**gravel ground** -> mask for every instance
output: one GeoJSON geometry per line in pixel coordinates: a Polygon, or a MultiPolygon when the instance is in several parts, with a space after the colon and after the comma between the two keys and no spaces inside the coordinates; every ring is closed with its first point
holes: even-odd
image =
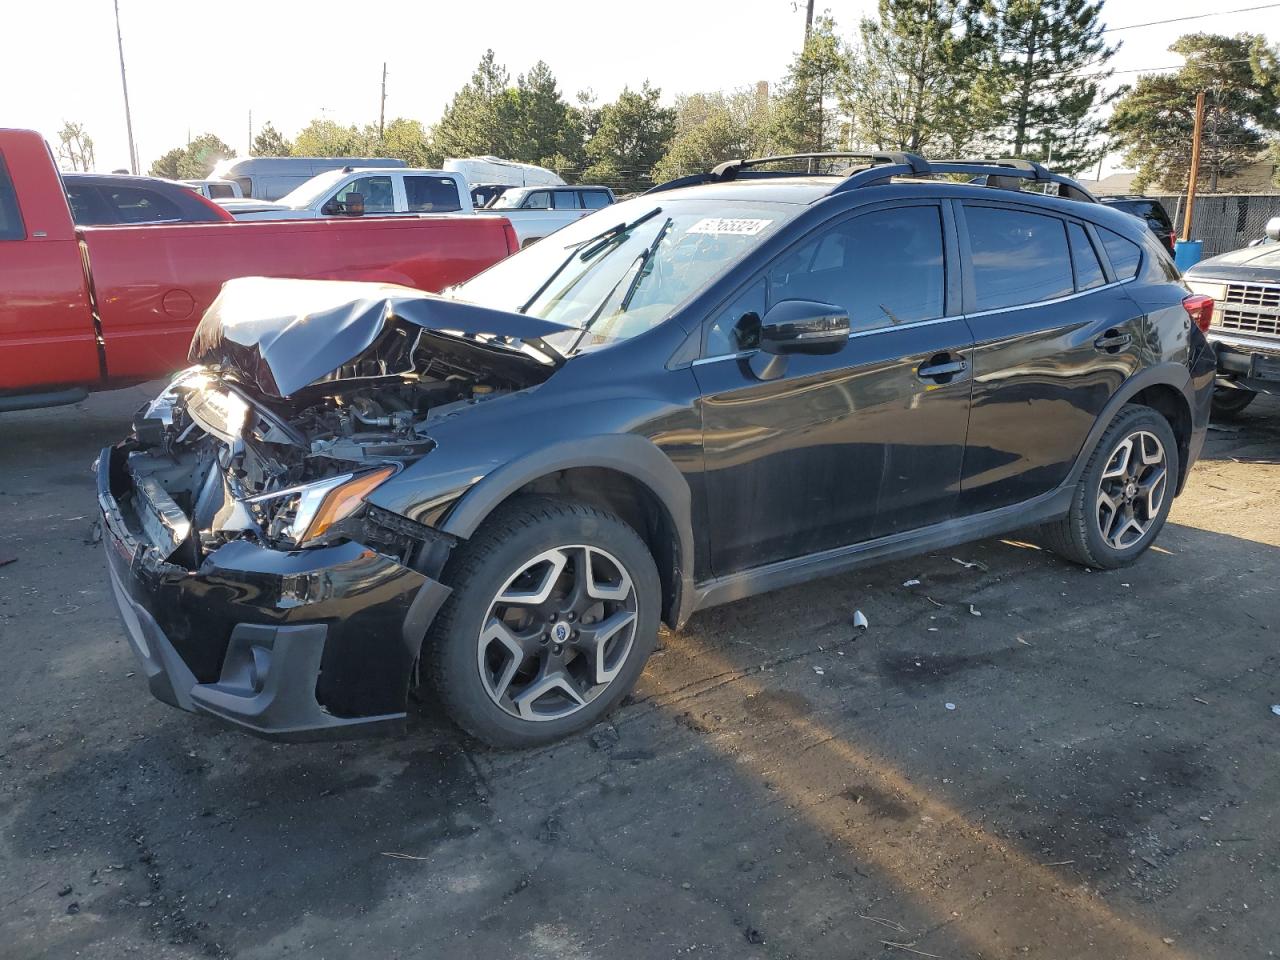
{"type": "Polygon", "coordinates": [[[680,635],[665,635],[639,689],[608,725],[550,749],[500,754],[464,742],[424,704],[405,740],[273,746],[151,699],[120,630],[90,526],[95,513],[88,464],[149,391],[143,388],[96,396],[78,407],[0,417],[0,562],[0,630],[0,957],[609,958],[993,958],[1270,957],[1280,950],[1280,762],[1280,644],[1280,402],[1258,401],[1238,425],[1215,431],[1156,549],[1126,571],[1084,572],[1038,549],[1032,532],[865,570],[699,614],[680,635]],[[871,621],[865,634],[850,627],[855,608],[871,621]]]}

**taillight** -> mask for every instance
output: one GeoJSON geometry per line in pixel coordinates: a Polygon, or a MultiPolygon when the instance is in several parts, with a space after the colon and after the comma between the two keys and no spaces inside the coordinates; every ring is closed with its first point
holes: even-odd
{"type": "Polygon", "coordinates": [[[1201,294],[1193,294],[1184,298],[1182,303],[1192,323],[1196,325],[1202,332],[1207,332],[1211,324],[1214,306],[1214,298],[1201,294]]]}

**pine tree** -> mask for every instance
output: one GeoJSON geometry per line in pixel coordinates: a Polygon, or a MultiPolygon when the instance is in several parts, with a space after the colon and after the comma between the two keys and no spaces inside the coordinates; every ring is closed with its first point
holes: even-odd
{"type": "Polygon", "coordinates": [[[652,184],[651,171],[666,152],[674,133],[676,110],[660,106],[660,89],[652,88],[646,80],[638,92],[625,87],[617,100],[600,108],[597,130],[585,147],[590,165],[583,175],[583,182],[604,184],[626,191],[634,191],[652,184]]]}
{"type": "Polygon", "coordinates": [[[457,92],[432,132],[433,149],[444,157],[463,157],[481,155],[510,156],[514,98],[514,92],[509,89],[509,74],[505,67],[497,63],[493,50],[487,50],[468,82],[457,92]]]}
{"type": "Polygon", "coordinates": [[[279,157],[291,155],[291,146],[287,139],[268,121],[261,128],[253,140],[249,154],[254,157],[279,157]]]}
{"type": "Polygon", "coordinates": [[[148,171],[149,176],[175,180],[180,178],[179,165],[186,154],[186,148],[178,147],[168,151],[152,163],[148,171]]]}
{"type": "Polygon", "coordinates": [[[204,133],[189,143],[183,156],[178,162],[179,179],[202,179],[207,177],[219,160],[235,157],[235,150],[212,133],[204,133]]]}
{"type": "Polygon", "coordinates": [[[1219,178],[1228,176],[1257,157],[1266,146],[1265,133],[1280,133],[1280,49],[1268,46],[1262,35],[1242,34],[1234,37],[1194,33],[1180,38],[1169,48],[1187,60],[1177,72],[1143,75],[1117,103],[1110,122],[1111,131],[1125,151],[1125,160],[1137,168],[1134,186],[1139,191],[1155,181],[1167,189],[1184,190],[1188,177],[1196,95],[1199,90],[1207,92],[1200,162],[1201,189],[1217,190],[1219,178]]]}
{"type": "Polygon", "coordinates": [[[864,18],[860,26],[860,42],[853,52],[848,87],[841,104],[852,118],[854,139],[861,145],[885,149],[958,155],[968,149],[991,125],[998,98],[990,77],[995,48],[993,37],[980,18],[980,0],[880,0],[878,19],[864,18]]]}
{"type": "Polygon", "coordinates": [[[677,99],[675,133],[669,149],[653,170],[653,180],[661,182],[687,174],[705,171],[726,160],[759,155],[767,149],[768,102],[753,90],[741,90],[730,93],[701,93],[682,96],[677,99]]]}
{"type": "Polygon", "coordinates": [[[1112,73],[1105,67],[1119,46],[1108,46],[1103,37],[1104,24],[1100,19],[1102,0],[993,0],[989,23],[998,47],[1000,62],[995,78],[1002,86],[999,115],[1003,139],[1012,156],[1051,161],[1054,168],[1073,174],[1094,164],[1105,150],[1103,122],[1097,110],[1117,95],[1105,95],[1101,86],[1112,73]]]}
{"type": "Polygon", "coordinates": [[[781,152],[821,152],[832,149],[838,131],[837,99],[847,78],[849,59],[846,46],[836,34],[834,22],[830,17],[823,16],[815,19],[804,46],[791,65],[774,109],[774,119],[771,138],[775,149],[781,152]]]}
{"type": "Polygon", "coordinates": [[[565,155],[572,150],[572,144],[566,142],[573,134],[569,106],[560,94],[555,78],[546,62],[538,61],[529,72],[518,76],[512,106],[511,151],[510,158],[529,163],[540,163],[560,155],[565,155]]]}

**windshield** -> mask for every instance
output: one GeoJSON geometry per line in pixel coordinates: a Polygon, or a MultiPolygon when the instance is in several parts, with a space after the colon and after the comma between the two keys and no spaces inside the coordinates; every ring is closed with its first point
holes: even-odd
{"type": "Polygon", "coordinates": [[[453,297],[497,309],[523,313],[573,328],[573,332],[551,338],[552,345],[566,354],[627,339],[653,328],[803,208],[793,204],[716,200],[677,199],[669,194],[655,194],[616,204],[577,221],[449,291],[453,297]]]}
{"type": "Polygon", "coordinates": [[[300,209],[308,207],[327,196],[334,186],[347,177],[348,173],[340,169],[322,173],[306,181],[276,202],[284,206],[300,209]]]}
{"type": "Polygon", "coordinates": [[[517,208],[529,193],[527,189],[517,189],[515,190],[506,190],[494,199],[489,206],[493,209],[504,209],[517,208]]]}

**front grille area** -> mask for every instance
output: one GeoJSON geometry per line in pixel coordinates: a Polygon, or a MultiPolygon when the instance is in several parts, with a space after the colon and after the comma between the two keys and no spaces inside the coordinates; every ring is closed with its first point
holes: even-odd
{"type": "Polygon", "coordinates": [[[1227,288],[1226,303],[1248,306],[1280,307],[1280,285],[1246,284],[1229,284],[1227,288]]]}
{"type": "Polygon", "coordinates": [[[1280,285],[1258,284],[1228,284],[1226,292],[1226,297],[1217,314],[1215,325],[1223,329],[1270,336],[1280,336],[1280,285]]]}

